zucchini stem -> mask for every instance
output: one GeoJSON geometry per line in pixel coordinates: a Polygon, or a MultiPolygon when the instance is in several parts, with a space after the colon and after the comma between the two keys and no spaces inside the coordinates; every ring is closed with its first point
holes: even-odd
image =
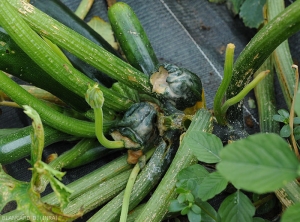
{"type": "MultiPolygon", "coordinates": [[[[42,101],[36,98],[8,77],[4,72],[0,71],[0,89],[15,102],[20,106],[26,105],[30,106],[38,112],[43,122],[52,127],[60,131],[73,135],[81,137],[95,137],[95,125],[91,122],[76,119],[65,115],[51,108],[42,101]]],[[[108,128],[105,129],[108,130],[108,128]]]]}
{"type": "MultiPolygon", "coordinates": [[[[100,199],[99,197],[102,191],[99,191],[99,188],[102,188],[106,184],[105,181],[108,181],[113,178],[117,178],[119,174],[123,173],[128,171],[128,176],[126,179],[127,181],[132,167],[133,166],[127,163],[127,154],[115,159],[103,166],[93,171],[73,182],[67,185],[68,188],[75,191],[70,195],[70,205],[74,204],[72,201],[78,198],[91,190],[94,192],[90,192],[90,197],[83,201],[82,200],[77,202],[77,209],[81,207],[83,203],[93,198],[95,202],[100,199]],[[96,196],[96,192],[100,192],[99,196],[96,196]],[[101,187],[98,185],[102,184],[101,187]]],[[[55,205],[60,204],[54,192],[42,197],[43,202],[48,204],[55,205]]],[[[14,210],[4,214],[9,218],[19,218],[25,215],[22,211],[14,210]]],[[[120,181],[112,185],[110,182],[109,186],[120,186],[120,181]]],[[[126,180],[124,183],[124,189],[126,184],[126,180]]],[[[14,221],[13,219],[7,221],[14,221]]]]}
{"type": "MultiPolygon", "coordinates": [[[[48,164],[50,166],[54,169],[60,171],[66,166],[71,163],[74,164],[79,160],[77,159],[89,150],[97,146],[98,144],[97,140],[94,138],[83,138],[74,146],[69,150],[65,152],[48,164]]],[[[49,182],[46,177],[42,176],[41,183],[38,189],[42,192],[44,191],[49,182]]]]}
{"type": "MultiPolygon", "coordinates": [[[[0,1],[0,24],[10,36],[28,56],[55,80],[79,96],[84,97],[88,85],[95,82],[69,64],[64,61],[57,53],[53,51],[45,41],[24,21],[19,13],[31,14],[35,14],[30,10],[35,8],[24,1],[13,1],[25,7],[25,5],[30,8],[22,9],[22,13],[12,6],[13,2],[12,1],[0,1]],[[31,12],[26,12],[27,9],[31,12]]],[[[123,111],[127,109],[132,105],[132,101],[114,92],[103,86],[101,88],[107,100],[106,105],[110,108],[119,111],[123,111]]],[[[46,38],[59,46],[50,36],[46,35],[46,38]]],[[[57,26],[48,24],[48,26],[55,27],[56,33],[58,28],[57,26]]],[[[44,19],[40,18],[40,23],[44,23],[44,19]]],[[[70,35],[69,39],[64,41],[72,42],[70,35]]],[[[77,33],[75,34],[79,37],[84,38],[77,33]]],[[[88,57],[92,56],[90,51],[88,57]]],[[[58,33],[62,33],[61,29],[58,33]]],[[[98,47],[104,50],[99,45],[98,47]]]]}
{"type": "Polygon", "coordinates": [[[121,211],[120,222],[126,222],[127,220],[129,206],[130,200],[131,191],[132,191],[134,183],[135,183],[137,176],[139,173],[141,169],[140,167],[140,163],[138,162],[133,169],[128,180],[125,190],[123,198],[122,210],[121,211]]]}
{"type": "Polygon", "coordinates": [[[245,86],[243,90],[235,96],[227,100],[226,101],[221,108],[221,113],[222,115],[226,115],[226,111],[227,111],[229,107],[241,101],[261,80],[263,80],[270,71],[268,70],[267,70],[258,74],[249,84],[245,86]]]}
{"type": "MultiPolygon", "coordinates": [[[[45,36],[54,43],[68,51],[104,73],[117,80],[140,92],[151,94],[151,85],[149,79],[144,74],[127,63],[104,49],[98,45],[88,40],[84,37],[42,12],[32,5],[24,1],[12,0],[8,2],[14,7],[33,30],[37,31],[40,35],[45,36]]],[[[110,93],[111,98],[115,97],[111,92],[103,87],[103,93],[110,93]]],[[[7,20],[11,20],[11,16],[7,15],[7,20]]],[[[110,101],[114,104],[117,99],[110,101]]],[[[128,106],[132,105],[127,102],[128,106]]],[[[129,107],[124,108],[125,111],[129,107]]],[[[121,103],[124,104],[126,100],[121,103]]],[[[81,89],[85,86],[82,86],[81,89]]]]}
{"type": "Polygon", "coordinates": [[[260,132],[265,133],[275,133],[279,134],[280,129],[279,126],[279,122],[275,121],[273,121],[273,117],[277,112],[276,106],[275,101],[276,103],[275,95],[274,80],[273,63],[272,56],[270,56],[257,71],[254,75],[255,76],[261,72],[262,71],[267,69],[271,70],[267,77],[258,84],[254,89],[255,96],[258,110],[259,122],[260,132]]]}
{"type": "Polygon", "coordinates": [[[94,84],[94,86],[89,85],[88,89],[86,93],[86,97],[85,97],[87,102],[91,107],[94,111],[95,119],[95,133],[98,140],[104,147],[113,149],[118,148],[123,148],[124,146],[124,142],[122,141],[111,141],[107,139],[104,135],[103,130],[103,113],[102,109],[104,102],[104,97],[102,92],[98,86],[98,84],[94,84]]]}
{"type": "MultiPolygon", "coordinates": [[[[293,60],[291,54],[288,41],[286,40],[278,46],[272,53],[272,58],[274,59],[274,63],[276,72],[283,95],[288,108],[291,109],[291,107],[295,85],[295,79],[293,73],[294,72],[291,66],[293,64],[293,60]]],[[[267,21],[270,21],[276,17],[280,13],[285,10],[285,4],[284,0],[267,0],[266,3],[267,7],[266,14],[267,21]]]]}
{"type": "Polygon", "coordinates": [[[253,205],[254,205],[256,209],[263,205],[264,204],[271,200],[275,197],[274,194],[271,194],[267,195],[267,196],[263,198],[258,200],[259,201],[254,202],[253,205]]]}
{"type": "Polygon", "coordinates": [[[9,101],[0,101],[0,106],[4,106],[16,108],[21,108],[17,103],[9,101]]]}
{"type": "Polygon", "coordinates": [[[235,45],[231,43],[230,42],[227,46],[225,56],[224,70],[224,74],[223,79],[216,93],[214,100],[214,114],[216,118],[218,123],[221,125],[225,125],[226,123],[225,114],[221,112],[222,101],[232,78],[233,65],[234,59],[234,53],[235,45]]]}
{"type": "Polygon", "coordinates": [[[50,40],[43,36],[42,37],[43,39],[52,50],[62,59],[71,66],[72,66],[71,62],[69,60],[59,47],[51,42],[50,40]]]}
{"type": "Polygon", "coordinates": [[[144,209],[136,219],[136,221],[161,221],[167,213],[169,204],[171,200],[175,198],[176,194],[176,184],[177,180],[176,177],[180,170],[193,164],[197,163],[197,159],[192,153],[190,147],[187,142],[186,143],[190,131],[197,131],[212,132],[212,117],[209,111],[205,109],[199,109],[196,113],[186,133],[181,141],[180,145],[171,164],[155,191],[151,197],[148,201],[144,209]]]}
{"type": "Polygon", "coordinates": [[[295,105],[295,101],[298,89],[299,80],[299,76],[298,67],[297,65],[292,65],[292,69],[293,67],[295,70],[296,81],[295,82],[294,94],[291,106],[290,112],[289,125],[291,132],[291,133],[290,137],[293,148],[296,155],[299,160],[300,157],[298,149],[297,143],[294,136],[294,119],[295,111],[294,109],[295,105]]]}
{"type": "MultiPolygon", "coordinates": [[[[233,71],[233,76],[227,91],[226,94],[228,98],[231,98],[238,94],[241,90],[246,85],[250,78],[277,47],[295,33],[300,30],[300,12],[299,14],[300,1],[295,1],[266,24],[251,40],[243,50],[237,59],[234,64],[233,71]]],[[[227,113],[227,118],[233,121],[242,119],[242,103],[236,104],[229,109],[227,113]]]]}
{"type": "MultiPolygon", "coordinates": [[[[130,196],[129,209],[130,213],[127,218],[128,219],[131,214],[131,210],[141,202],[150,191],[157,184],[167,168],[168,164],[164,165],[166,167],[161,169],[161,164],[163,164],[165,159],[163,155],[167,148],[166,144],[163,140],[158,146],[155,146],[145,153],[143,161],[148,162],[146,161],[150,160],[139,174],[135,182],[130,196]],[[150,181],[149,175],[152,179],[150,181]]],[[[123,200],[125,189],[120,193],[116,197],[106,204],[96,213],[90,218],[89,218],[88,222],[109,221],[117,221],[120,219],[121,209],[123,204],[123,200]]]]}

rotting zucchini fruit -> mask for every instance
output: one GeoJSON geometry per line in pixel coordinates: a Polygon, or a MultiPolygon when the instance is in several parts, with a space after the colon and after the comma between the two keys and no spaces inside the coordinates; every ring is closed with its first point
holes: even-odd
{"type": "Polygon", "coordinates": [[[156,127],[157,115],[157,109],[154,104],[151,104],[147,102],[137,103],[132,105],[129,109],[124,115],[122,119],[112,128],[111,132],[111,136],[116,140],[123,140],[126,148],[131,149],[144,149],[148,145],[150,140],[151,141],[158,136],[158,131],[156,127]]]}
{"type": "Polygon", "coordinates": [[[170,64],[164,64],[158,68],[160,69],[150,77],[150,81],[153,87],[152,90],[159,97],[164,101],[167,101],[173,104],[177,109],[182,110],[186,108],[194,106],[198,101],[202,101],[202,83],[199,77],[195,74],[183,68],[179,68],[178,66],[170,64]]]}
{"type": "Polygon", "coordinates": [[[194,114],[195,111],[205,106],[204,93],[200,78],[196,75],[185,69],[180,68],[174,65],[164,64],[159,68],[160,65],[146,33],[133,10],[132,10],[130,6],[123,2],[118,2],[109,8],[108,15],[112,28],[127,60],[131,65],[151,77],[150,81],[153,86],[152,91],[157,95],[159,99],[166,101],[171,101],[175,107],[181,110],[185,110],[185,114],[194,114]],[[165,70],[169,73],[167,74],[163,71],[165,70]],[[184,92],[183,96],[181,99],[182,92],[184,92]]]}

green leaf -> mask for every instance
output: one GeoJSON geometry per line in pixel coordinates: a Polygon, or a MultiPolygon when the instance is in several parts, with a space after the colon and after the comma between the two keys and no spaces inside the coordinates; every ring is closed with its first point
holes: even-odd
{"type": "Polygon", "coordinates": [[[189,210],[187,214],[189,221],[190,222],[197,222],[201,221],[201,216],[200,212],[199,214],[194,212],[193,210],[189,210]]]}
{"type": "Polygon", "coordinates": [[[219,172],[212,172],[214,173],[210,173],[202,182],[199,188],[198,195],[199,198],[203,201],[210,199],[221,192],[225,189],[228,183],[228,181],[222,176],[221,176],[219,172]]]}
{"type": "Polygon", "coordinates": [[[184,194],[179,194],[177,198],[178,202],[180,203],[184,203],[186,200],[186,195],[184,194]]]}
{"type": "Polygon", "coordinates": [[[290,114],[287,110],[283,109],[279,109],[278,112],[280,115],[286,119],[289,119],[289,116],[290,114]]]}
{"type": "Polygon", "coordinates": [[[60,209],[60,208],[43,203],[40,198],[40,194],[32,189],[29,183],[16,180],[10,176],[5,173],[2,168],[0,164],[0,212],[7,202],[16,201],[17,205],[17,210],[21,211],[29,218],[33,221],[41,221],[47,219],[53,221],[72,221],[79,217],[83,215],[80,213],[73,215],[64,215],[60,209]]]}
{"type": "Polygon", "coordinates": [[[24,113],[28,115],[33,121],[32,120],[33,131],[31,134],[31,158],[30,162],[33,167],[34,163],[42,159],[42,154],[44,147],[44,129],[39,114],[32,108],[29,106],[25,105],[23,106],[24,110],[24,113]]]}
{"type": "Polygon", "coordinates": [[[99,17],[98,16],[94,16],[87,24],[103,37],[114,49],[118,50],[118,45],[116,41],[115,40],[114,33],[113,33],[111,25],[99,17]]]}
{"type": "Polygon", "coordinates": [[[278,122],[284,122],[285,121],[285,117],[281,116],[281,115],[276,114],[274,115],[273,116],[273,120],[274,120],[278,122]]]}
{"type": "Polygon", "coordinates": [[[294,117],[293,122],[293,124],[300,124],[300,117],[294,117]]]}
{"type": "Polygon", "coordinates": [[[281,128],[280,132],[280,136],[285,138],[290,136],[291,134],[291,130],[289,125],[285,125],[281,128]]]}
{"type": "Polygon", "coordinates": [[[300,203],[296,203],[296,204],[291,206],[287,208],[285,212],[283,214],[281,220],[281,222],[287,222],[296,221],[300,221],[300,216],[299,211],[300,207],[300,203]]]}
{"type": "Polygon", "coordinates": [[[192,211],[197,214],[201,214],[201,208],[195,204],[193,204],[191,208],[192,211]]]}
{"type": "Polygon", "coordinates": [[[68,198],[70,194],[70,189],[65,186],[55,178],[57,178],[61,180],[64,173],[58,171],[53,169],[49,166],[41,161],[44,144],[44,132],[42,123],[38,113],[29,106],[24,106],[25,112],[33,120],[32,125],[34,130],[31,134],[31,160],[30,162],[33,167],[32,169],[32,177],[30,183],[19,181],[6,174],[3,170],[0,163],[0,212],[6,204],[11,201],[16,201],[17,205],[17,210],[22,211],[30,221],[71,221],[83,215],[81,212],[70,216],[63,214],[61,208],[65,207],[68,203],[68,198]],[[39,189],[42,175],[48,179],[53,189],[61,203],[60,207],[50,205],[42,202],[39,189]]]}
{"type": "Polygon", "coordinates": [[[244,222],[251,222],[253,221],[253,217],[255,213],[255,208],[252,203],[250,199],[244,194],[240,191],[239,190],[229,196],[222,202],[218,212],[221,218],[222,222],[239,222],[243,221],[244,222]]]}
{"type": "Polygon", "coordinates": [[[213,134],[208,133],[199,131],[192,131],[185,137],[188,137],[187,142],[188,146],[190,146],[190,148],[195,156],[196,156],[198,160],[207,163],[216,163],[220,161],[219,152],[223,147],[223,145],[221,141],[218,137],[213,134]]]}
{"type": "Polygon", "coordinates": [[[300,126],[296,126],[293,130],[293,135],[294,133],[295,140],[299,140],[300,138],[300,126]]]}
{"type": "Polygon", "coordinates": [[[198,198],[195,202],[196,202],[197,206],[199,206],[201,209],[201,214],[202,222],[214,222],[221,221],[218,218],[219,216],[215,209],[207,202],[204,202],[198,198]]]}
{"type": "Polygon", "coordinates": [[[194,180],[188,180],[187,183],[187,187],[186,188],[190,191],[195,189],[197,185],[194,180]]]}
{"type": "Polygon", "coordinates": [[[189,190],[187,190],[181,187],[177,187],[179,188],[176,188],[176,192],[179,194],[183,194],[189,192],[189,190]]]}
{"type": "Polygon", "coordinates": [[[60,180],[62,180],[62,178],[65,174],[65,173],[58,171],[54,169],[45,163],[41,161],[38,161],[35,165],[35,169],[36,169],[38,173],[44,175],[47,180],[49,180],[51,186],[53,190],[58,198],[60,202],[60,206],[61,208],[65,208],[68,205],[69,201],[69,197],[73,191],[59,181],[60,180]],[[55,179],[58,178],[59,180],[55,179]]]}
{"type": "Polygon", "coordinates": [[[181,215],[184,215],[189,214],[187,213],[191,210],[189,206],[184,207],[181,211],[181,215]]]}
{"type": "Polygon", "coordinates": [[[299,164],[297,157],[294,155],[286,141],[276,134],[271,133],[267,134],[259,133],[258,134],[252,135],[246,138],[235,142],[228,145],[220,152],[221,162],[217,164],[217,169],[220,173],[223,176],[235,186],[239,188],[258,193],[272,192],[280,188],[297,177],[297,171],[299,164]]]}
{"type": "Polygon", "coordinates": [[[187,193],[186,196],[186,200],[189,202],[194,202],[194,198],[195,199],[192,193],[187,193]]]}
{"type": "Polygon", "coordinates": [[[180,211],[187,206],[187,205],[183,203],[179,203],[178,200],[171,200],[169,207],[169,212],[178,212],[180,211]]]}
{"type": "Polygon", "coordinates": [[[239,14],[241,18],[242,18],[245,25],[251,28],[257,28],[262,24],[263,20],[263,7],[266,1],[267,0],[254,0],[256,1],[250,0],[246,0],[243,4],[240,9],[240,13],[239,14]]]}
{"type": "Polygon", "coordinates": [[[208,171],[202,166],[198,164],[196,164],[185,168],[178,173],[177,178],[178,181],[176,185],[177,187],[186,188],[188,187],[188,182],[193,182],[196,184],[200,184],[203,180],[205,177],[209,175],[208,171]]]}

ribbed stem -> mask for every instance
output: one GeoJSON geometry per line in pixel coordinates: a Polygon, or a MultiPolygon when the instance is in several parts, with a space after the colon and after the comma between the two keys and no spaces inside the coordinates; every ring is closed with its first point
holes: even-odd
{"type": "Polygon", "coordinates": [[[274,79],[273,64],[271,60],[271,57],[269,57],[253,76],[257,76],[259,72],[260,72],[269,68],[270,72],[254,89],[254,91],[256,99],[258,109],[259,119],[260,132],[279,133],[279,122],[273,120],[273,115],[277,114],[276,103],[274,84],[274,79]]]}
{"type": "MultiPolygon", "coordinates": [[[[8,77],[6,76],[4,72],[0,71],[0,89],[19,105],[19,106],[28,105],[35,109],[39,114],[44,123],[56,129],[72,135],[84,137],[95,137],[95,127],[94,123],[89,122],[75,119],[64,115],[52,109],[41,101],[37,99],[29,93],[8,77]]],[[[105,128],[106,130],[109,128],[105,128]]]]}
{"type": "MultiPolygon", "coordinates": [[[[139,174],[132,191],[130,197],[129,207],[130,213],[128,217],[131,215],[131,210],[140,203],[151,190],[155,187],[162,177],[167,169],[170,161],[169,156],[178,148],[174,146],[169,148],[166,143],[162,140],[157,147],[154,148],[155,150],[150,160],[149,161],[139,174]]],[[[121,208],[123,204],[122,202],[124,194],[124,190],[121,193],[109,202],[104,206],[87,221],[90,222],[107,221],[105,222],[116,221],[120,216],[121,208]]]]}
{"type": "Polygon", "coordinates": [[[124,189],[126,185],[128,179],[132,170],[128,170],[124,172],[123,172],[116,176],[102,183],[101,186],[95,186],[86,192],[76,198],[69,203],[67,208],[63,210],[65,213],[70,214],[74,214],[78,212],[79,210],[83,210],[84,215],[85,214],[111,199],[124,189]]]}
{"type": "MultiPolygon", "coordinates": [[[[127,156],[122,156],[97,169],[94,171],[71,183],[66,186],[75,192],[71,193],[70,199],[71,201],[78,197],[82,195],[86,192],[94,187],[99,188],[99,184],[112,178],[123,172],[128,171],[132,166],[127,163],[127,156]]],[[[51,193],[42,198],[43,202],[54,205],[59,203],[55,193],[51,193]]],[[[5,214],[6,218],[10,218],[12,219],[7,221],[15,221],[15,218],[21,218],[25,215],[20,211],[15,210],[5,214]]],[[[128,175],[129,177],[130,172],[129,170],[128,175]]],[[[125,180],[124,184],[127,182],[125,180]]]]}
{"type": "MultiPolygon", "coordinates": [[[[279,123],[273,120],[273,115],[276,114],[275,99],[275,95],[273,83],[273,73],[271,72],[255,89],[256,96],[260,118],[260,128],[262,132],[270,132],[279,133],[279,123]]],[[[291,56],[288,47],[288,42],[284,41],[281,45],[276,48],[272,55],[275,64],[276,70],[287,105],[291,107],[294,92],[295,78],[294,71],[291,66],[292,64],[291,56]]],[[[278,190],[274,192],[282,205],[286,208],[296,203],[300,202],[300,187],[298,181],[294,180],[278,190]]],[[[284,0],[267,0],[267,8],[268,20],[272,19],[279,13],[284,10],[284,0]]],[[[270,66],[270,59],[267,59],[263,66],[270,66]]]]}
{"type": "Polygon", "coordinates": [[[176,177],[179,172],[184,168],[189,166],[197,162],[196,157],[192,153],[188,145],[186,144],[185,139],[188,135],[189,131],[195,131],[193,130],[211,132],[212,128],[212,118],[210,113],[206,109],[198,110],[193,119],[191,124],[188,129],[169,168],[165,175],[156,189],[154,193],[149,200],[141,213],[137,219],[136,217],[136,221],[145,221],[150,222],[155,221],[160,222],[168,211],[168,207],[171,200],[175,198],[176,194],[175,187],[176,189],[176,177]]]}
{"type": "MultiPolygon", "coordinates": [[[[300,30],[300,15],[299,11],[300,5],[300,1],[296,1],[293,3],[266,25],[254,36],[244,49],[240,55],[237,59],[234,65],[233,72],[233,76],[227,92],[227,98],[231,98],[238,94],[244,87],[248,82],[250,78],[262,64],[279,45],[289,37],[295,33],[300,30]]],[[[232,120],[238,120],[242,119],[242,102],[233,106],[228,110],[228,117],[232,120]]]]}
{"type": "MultiPolygon", "coordinates": [[[[20,14],[25,15],[32,14],[36,15],[38,13],[33,13],[33,6],[24,1],[4,1],[0,1],[0,24],[10,36],[30,58],[34,61],[44,70],[56,80],[73,92],[82,97],[84,97],[86,91],[89,85],[93,85],[96,83],[66,62],[52,50],[38,34],[33,31],[25,21],[21,18],[20,14]],[[18,11],[9,4],[13,2],[23,6],[23,8],[19,8],[18,11]]],[[[133,102],[102,86],[101,88],[106,98],[107,105],[117,110],[126,110],[133,102]]],[[[46,24],[45,20],[42,16],[38,18],[39,23],[46,24]]],[[[45,37],[51,40],[47,30],[43,30],[45,37]]],[[[71,43],[72,41],[72,37],[67,37],[64,41],[71,43]]],[[[47,24],[57,31],[58,28],[53,24],[47,24]]],[[[81,46],[86,43],[80,40],[81,46]]],[[[93,50],[90,48],[89,57],[93,50]]],[[[83,37],[76,33],[78,38],[78,36],[83,37]]],[[[62,34],[61,31],[58,32],[62,34]]]]}
{"type": "MultiPolygon", "coordinates": [[[[53,169],[61,171],[64,167],[65,166],[72,162],[72,163],[76,163],[76,159],[92,148],[93,148],[99,144],[96,139],[86,138],[85,138],[81,140],[71,149],[65,152],[49,163],[48,165],[50,165],[53,169]]],[[[42,193],[44,191],[46,187],[49,182],[47,179],[43,178],[39,187],[39,189],[42,193]]]]}
{"type": "Polygon", "coordinates": [[[146,93],[151,93],[150,83],[147,77],[142,73],[124,61],[115,56],[96,44],[88,40],[72,30],[58,22],[25,1],[15,0],[11,0],[10,2],[20,13],[30,26],[40,34],[46,37],[59,46],[67,50],[79,58],[80,58],[109,76],[129,86],[130,87],[146,93]]]}
{"type": "MultiPolygon", "coordinates": [[[[295,80],[294,71],[291,66],[292,66],[293,62],[289,47],[288,41],[286,40],[277,47],[272,54],[272,58],[273,58],[277,76],[284,96],[285,102],[290,109],[294,93],[295,84],[295,80]]],[[[270,21],[276,17],[280,13],[285,10],[285,5],[283,0],[267,0],[267,20],[270,21]]]]}

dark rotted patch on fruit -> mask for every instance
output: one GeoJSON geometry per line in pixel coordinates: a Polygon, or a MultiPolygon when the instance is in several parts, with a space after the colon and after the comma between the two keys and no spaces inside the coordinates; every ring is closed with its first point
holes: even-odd
{"type": "Polygon", "coordinates": [[[119,121],[117,125],[111,130],[111,136],[116,140],[123,140],[126,148],[131,149],[143,149],[148,142],[154,139],[158,136],[157,121],[157,111],[155,106],[150,103],[146,102],[140,102],[142,103],[137,103],[131,106],[127,112],[124,115],[121,121],[119,121]]]}
{"type": "Polygon", "coordinates": [[[184,110],[185,108],[194,106],[198,101],[202,101],[202,84],[200,78],[195,74],[186,69],[177,67],[177,66],[169,64],[164,64],[159,67],[159,70],[150,77],[150,81],[152,85],[152,92],[156,94],[161,100],[171,102],[176,108],[180,110],[184,110]]]}

